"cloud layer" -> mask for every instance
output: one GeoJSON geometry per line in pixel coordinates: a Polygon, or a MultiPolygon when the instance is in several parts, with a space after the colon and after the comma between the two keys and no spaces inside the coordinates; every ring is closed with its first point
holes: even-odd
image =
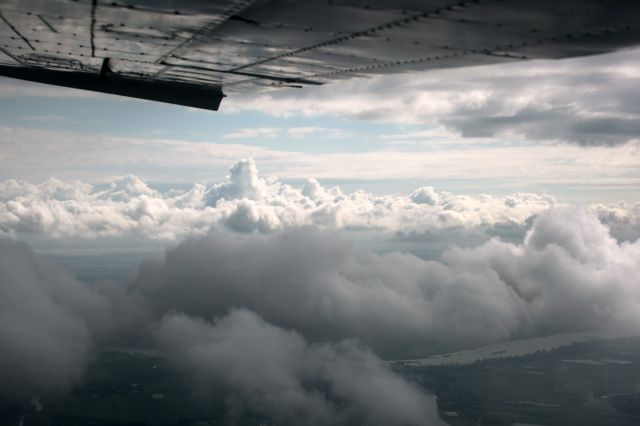
{"type": "MultiPolygon", "coordinates": [[[[190,235],[204,234],[211,228],[225,228],[239,233],[270,232],[307,225],[330,229],[387,231],[413,235],[451,230],[487,230],[489,235],[500,234],[510,228],[523,235],[531,217],[559,204],[554,197],[546,194],[518,193],[506,196],[476,195],[455,195],[426,185],[406,195],[375,195],[361,190],[346,194],[338,187],[324,187],[316,179],[310,178],[299,188],[282,183],[275,178],[261,178],[252,159],[234,163],[225,181],[209,186],[196,184],[187,190],[156,191],[136,176],[128,175],[113,180],[107,189],[97,189],[80,181],[64,182],[53,178],[37,185],[17,180],[0,181],[0,233],[17,236],[34,235],[50,238],[140,237],[152,240],[173,240],[190,235]]],[[[611,227],[616,236],[630,241],[640,235],[640,203],[590,206],[611,227]]]]}
{"type": "Polygon", "coordinates": [[[640,60],[640,49],[604,55],[564,60],[535,61],[448,70],[439,70],[380,78],[342,82],[318,88],[306,88],[301,92],[280,92],[231,98],[225,106],[233,111],[254,110],[279,115],[328,115],[382,121],[443,125],[465,137],[496,137],[534,141],[568,142],[584,146],[611,146],[637,141],[640,130],[637,101],[640,76],[637,71],[640,60]]]}
{"type": "Polygon", "coordinates": [[[363,191],[345,194],[338,187],[328,188],[311,178],[299,189],[273,179],[262,179],[253,160],[243,160],[232,166],[226,181],[207,187],[199,183],[186,191],[171,191],[164,193],[154,190],[137,177],[129,175],[114,180],[106,190],[96,190],[81,181],[66,182],[50,179],[38,185],[22,181],[10,180],[0,183],[0,231],[10,234],[38,234],[50,237],[142,236],[149,239],[168,240],[191,234],[203,234],[212,226],[225,227],[239,233],[266,232],[307,225],[341,229],[374,229],[390,231],[423,231],[429,229],[471,228],[509,222],[521,224],[528,218],[556,204],[555,198],[545,194],[518,193],[505,197],[456,195],[446,192],[437,192],[431,187],[420,188],[408,195],[377,196],[363,191]]]}

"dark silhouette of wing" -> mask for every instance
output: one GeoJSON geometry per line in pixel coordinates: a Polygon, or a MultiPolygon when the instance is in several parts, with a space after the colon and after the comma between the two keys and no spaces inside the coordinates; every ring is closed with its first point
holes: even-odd
{"type": "Polygon", "coordinates": [[[0,5],[0,75],[22,79],[214,110],[218,109],[223,93],[256,92],[277,88],[324,84],[340,79],[441,68],[470,66],[542,58],[563,58],[604,53],[640,43],[640,0],[487,0],[465,1],[433,0],[139,0],[1,0],[0,5]]]}

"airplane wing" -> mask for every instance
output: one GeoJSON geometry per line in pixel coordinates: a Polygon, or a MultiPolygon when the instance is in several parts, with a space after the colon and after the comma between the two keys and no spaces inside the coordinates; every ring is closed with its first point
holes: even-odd
{"type": "Polygon", "coordinates": [[[209,0],[0,0],[0,75],[21,79],[213,110],[217,110],[224,93],[255,92],[280,88],[318,85],[349,78],[441,68],[468,66],[544,58],[562,58],[603,53],[638,44],[640,40],[640,0],[209,0]]]}

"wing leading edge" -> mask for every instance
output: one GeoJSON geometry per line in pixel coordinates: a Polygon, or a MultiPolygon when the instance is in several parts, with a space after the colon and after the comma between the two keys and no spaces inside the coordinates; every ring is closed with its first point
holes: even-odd
{"type": "Polygon", "coordinates": [[[27,80],[213,110],[217,109],[225,93],[255,92],[280,88],[323,84],[349,78],[441,68],[471,66],[534,59],[554,59],[605,53],[640,43],[640,2],[633,0],[483,0],[465,1],[433,0],[224,0],[209,1],[189,0],[76,0],[0,0],[0,75],[27,80]]]}

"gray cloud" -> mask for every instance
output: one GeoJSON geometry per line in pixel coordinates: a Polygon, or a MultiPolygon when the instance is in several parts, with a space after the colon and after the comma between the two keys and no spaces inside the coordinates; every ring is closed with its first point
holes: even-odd
{"type": "Polygon", "coordinates": [[[630,205],[626,203],[620,203],[617,205],[596,205],[591,208],[598,214],[601,221],[608,226],[613,236],[620,241],[634,242],[640,238],[640,211],[640,204],[636,204],[630,205]]]}
{"type": "Polygon", "coordinates": [[[93,346],[125,338],[133,345],[147,343],[152,332],[160,352],[172,360],[177,368],[188,375],[190,389],[194,390],[199,398],[221,398],[232,406],[226,414],[231,417],[244,413],[256,413],[277,424],[330,425],[352,424],[385,425],[407,425],[438,424],[434,398],[423,394],[419,389],[391,371],[374,355],[354,341],[309,345],[299,333],[274,326],[247,310],[235,310],[211,323],[183,314],[170,313],[159,319],[147,314],[146,301],[120,287],[106,283],[100,284],[98,293],[75,280],[66,272],[36,255],[23,243],[0,239],[0,269],[4,272],[0,284],[0,345],[2,349],[0,360],[0,397],[68,390],[80,381],[91,350],[93,346]]]}
{"type": "Polygon", "coordinates": [[[433,124],[440,124],[458,132],[465,137],[486,137],[519,138],[535,141],[557,141],[589,146],[613,146],[639,140],[640,128],[638,96],[640,84],[637,69],[640,62],[640,49],[604,55],[564,60],[535,61],[489,66],[436,71],[345,82],[318,88],[307,88],[301,93],[272,93],[229,100],[227,106],[234,110],[260,110],[282,115],[290,114],[323,115],[333,114],[369,120],[433,124]]]}
{"type": "Polygon", "coordinates": [[[69,274],[53,264],[35,255],[26,244],[0,238],[0,269],[2,273],[0,280],[0,345],[2,352],[0,359],[0,393],[22,393],[63,390],[79,381],[94,337],[99,337],[106,334],[110,326],[109,306],[107,301],[98,294],[77,281],[69,274]]]}
{"type": "Polygon", "coordinates": [[[597,216],[582,209],[571,208],[559,210],[554,209],[539,215],[521,247],[494,241],[472,249],[455,249],[447,253],[443,259],[453,267],[463,267],[470,271],[490,269],[497,274],[501,281],[510,286],[527,305],[532,327],[538,333],[565,331],[614,330],[634,331],[640,322],[640,299],[638,295],[640,281],[633,271],[640,260],[640,241],[620,243],[610,235],[609,229],[599,221],[597,216]]]}
{"type": "Polygon", "coordinates": [[[462,137],[483,138],[502,136],[522,136],[527,139],[549,141],[573,142],[583,146],[614,146],[638,139],[640,128],[635,114],[630,117],[622,104],[618,112],[604,113],[597,111],[586,112],[581,104],[575,104],[575,100],[567,100],[545,99],[543,103],[537,100],[513,110],[501,100],[494,100],[472,108],[464,107],[459,108],[448,117],[441,120],[442,124],[461,133],[462,137]]]}
{"type": "Polygon", "coordinates": [[[407,356],[441,344],[460,347],[543,333],[610,329],[632,329],[640,324],[640,299],[636,296],[640,285],[635,270],[640,259],[640,243],[617,242],[595,214],[582,208],[549,209],[537,216],[523,243],[516,244],[493,240],[471,249],[453,248],[444,253],[441,261],[424,261],[410,254],[392,253],[381,255],[358,250],[338,235],[306,228],[289,230],[272,235],[234,236],[219,232],[188,240],[169,252],[164,260],[142,266],[132,288],[160,315],[173,309],[200,316],[224,315],[231,306],[251,309],[275,325],[297,330],[313,342],[357,337],[386,356],[407,356]]]}
{"type": "Polygon", "coordinates": [[[174,313],[155,318],[145,309],[149,303],[125,288],[109,283],[98,284],[95,291],[77,281],[66,272],[33,253],[25,243],[0,239],[0,269],[4,272],[0,284],[0,345],[2,349],[0,360],[0,397],[66,391],[81,381],[85,364],[92,348],[117,341],[135,345],[149,344],[149,336],[153,337],[161,354],[170,358],[176,367],[188,376],[190,389],[194,391],[201,402],[208,403],[213,399],[226,401],[229,421],[243,413],[256,414],[275,424],[331,425],[351,424],[386,425],[407,425],[440,424],[435,409],[435,399],[391,371],[374,355],[355,341],[317,344],[309,344],[299,333],[269,324],[248,310],[234,310],[210,324],[195,317],[174,313]]]}
{"type": "Polygon", "coordinates": [[[400,354],[404,350],[421,346],[446,336],[478,342],[506,338],[513,329],[522,325],[520,303],[516,294],[489,273],[475,277],[460,274],[439,263],[423,261],[411,255],[393,253],[382,256],[364,251],[358,251],[347,241],[334,234],[304,228],[289,230],[272,235],[256,235],[239,238],[217,231],[205,237],[189,239],[167,254],[164,262],[143,264],[133,285],[135,291],[154,308],[159,316],[172,309],[198,316],[224,315],[230,307],[244,307],[257,313],[276,325],[297,330],[314,341],[334,340],[355,337],[383,352],[400,354]],[[460,302],[469,305],[468,317],[444,318],[460,302]],[[465,289],[477,293],[466,301],[456,296],[456,292],[466,293],[465,289]],[[470,331],[468,321],[484,329],[482,334],[470,331]]]}
{"type": "Polygon", "coordinates": [[[171,314],[163,318],[156,335],[161,345],[169,354],[179,368],[187,372],[191,387],[196,389],[200,396],[223,395],[228,404],[232,404],[242,410],[265,415],[276,424],[329,425],[363,424],[370,425],[409,425],[440,424],[432,404],[418,389],[390,371],[373,355],[351,340],[336,344],[308,344],[300,334],[271,325],[247,310],[236,310],[212,323],[180,314],[171,314]]]}

